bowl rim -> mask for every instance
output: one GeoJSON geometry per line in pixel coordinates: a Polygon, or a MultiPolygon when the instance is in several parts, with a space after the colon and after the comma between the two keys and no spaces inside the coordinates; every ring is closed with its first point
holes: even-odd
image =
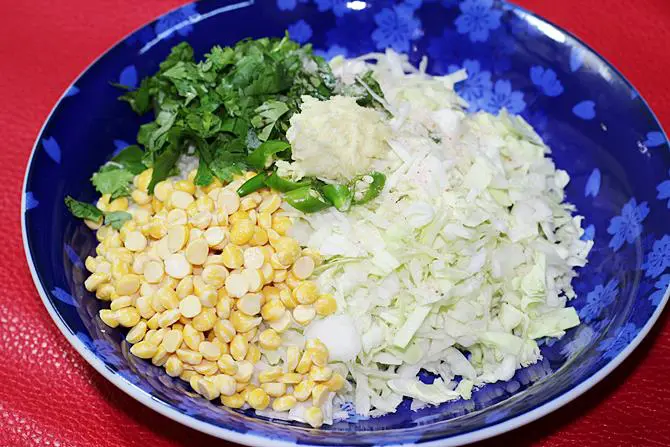
{"type": "MultiPolygon", "coordinates": [[[[21,193],[21,229],[24,252],[32,280],[49,315],[68,342],[97,372],[123,392],[145,406],[170,419],[190,428],[217,438],[255,447],[295,447],[296,443],[270,438],[250,432],[244,433],[211,424],[180,412],[168,404],[152,396],[107,367],[99,357],[71,331],[50,301],[49,295],[34,264],[26,226],[26,195],[29,175],[33,165],[33,160],[48,124],[70,90],[97,63],[134,34],[167,15],[198,1],[192,1],[169,10],[137,27],[122,37],[91,61],[70,83],[53,106],[38,132],[26,165],[21,193]]],[[[658,320],[670,298],[670,285],[656,309],[632,341],[619,353],[593,375],[565,393],[524,413],[482,428],[431,441],[413,443],[393,444],[399,446],[448,447],[465,445],[497,436],[533,422],[565,405],[590,390],[626,360],[631,353],[641,344],[658,320]]],[[[572,39],[595,56],[626,84],[628,88],[635,92],[667,141],[668,137],[653,109],[633,85],[615,66],[576,35],[547,19],[508,0],[500,0],[502,4],[507,6],[523,19],[528,17],[552,27],[558,32],[572,39]]],[[[199,22],[212,16],[253,5],[256,0],[223,0],[224,6],[199,16],[198,21],[190,18],[170,29],[199,22]]],[[[320,444],[301,443],[299,445],[320,447],[320,444]]],[[[155,37],[157,41],[163,39],[165,32],[155,37]]]]}

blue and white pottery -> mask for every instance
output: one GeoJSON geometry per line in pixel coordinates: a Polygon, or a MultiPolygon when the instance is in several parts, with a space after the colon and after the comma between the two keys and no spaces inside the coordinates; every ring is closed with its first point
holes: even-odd
{"type": "Polygon", "coordinates": [[[467,443],[502,433],[543,416],[585,392],[620,364],[648,333],[668,299],[670,276],[670,155],[667,138],[645,101],[619,72],[572,35],[521,8],[496,0],[353,0],[281,0],[236,2],[205,0],[179,8],[134,32],[94,62],[65,92],[47,120],[35,144],[25,177],[22,219],[26,255],[37,288],[55,323],[80,354],[101,374],[135,399],[164,415],[203,432],[243,444],[266,447],[294,445],[345,446],[396,445],[449,446],[467,443]],[[320,429],[269,419],[215,405],[190,392],[187,384],[166,375],[163,370],[130,355],[122,330],[107,328],[96,315],[105,305],[82,287],[86,274],[82,260],[95,251],[95,234],[67,211],[62,200],[66,194],[90,202],[96,197],[88,177],[116,151],[134,141],[142,120],[117,98],[119,92],[111,83],[135,87],[143,77],[154,73],[173,45],[186,39],[200,57],[215,44],[228,45],[247,37],[280,36],[286,31],[298,42],[310,42],[326,58],[339,54],[353,56],[390,47],[409,54],[415,63],[427,54],[430,73],[444,74],[465,66],[471,76],[456,88],[474,110],[498,111],[503,107],[526,118],[551,147],[557,167],[568,171],[572,179],[567,189],[568,198],[585,217],[586,237],[596,242],[588,264],[573,283],[579,295],[573,302],[584,322],[561,339],[542,343],[543,361],[518,372],[511,381],[485,386],[474,393],[472,400],[451,402],[413,412],[406,401],[395,414],[373,419],[352,418],[320,429]]]}

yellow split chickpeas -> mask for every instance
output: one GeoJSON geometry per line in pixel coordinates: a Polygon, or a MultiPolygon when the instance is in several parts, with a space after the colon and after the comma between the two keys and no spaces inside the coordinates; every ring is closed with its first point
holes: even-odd
{"type": "Polygon", "coordinates": [[[333,296],[320,294],[315,283],[309,279],[321,261],[318,254],[301,249],[297,241],[287,236],[291,221],[281,213],[281,197],[268,189],[240,198],[235,190],[251,173],[224,187],[218,180],[206,188],[195,187],[192,173],[184,180],[158,182],[152,197],[147,193],[152,173],[150,168],[136,176],[131,197],[111,200],[104,194],[96,204],[102,211],[128,211],[133,217],[118,230],[88,222],[97,232],[96,256],[87,258],[84,265],[91,273],[84,286],[101,300],[110,301],[110,308],[99,311],[100,318],[108,326],[130,328],[125,340],[132,344],[131,353],[164,368],[168,375],[188,381],[193,389],[208,400],[218,399],[229,408],[242,408],[245,404],[257,410],[289,411],[299,402],[312,401],[304,419],[315,428],[323,424],[322,406],[330,393],[340,391],[346,380],[328,365],[328,349],[319,340],[308,340],[304,348],[282,342],[282,333],[291,327],[307,326],[314,318],[330,315],[337,309],[333,296]],[[269,363],[263,353],[281,350],[282,364],[257,372],[254,366],[261,361],[269,363]]]}

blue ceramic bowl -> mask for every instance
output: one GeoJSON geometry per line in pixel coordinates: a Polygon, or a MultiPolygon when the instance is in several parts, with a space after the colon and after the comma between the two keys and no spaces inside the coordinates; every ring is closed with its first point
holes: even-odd
{"type": "Polygon", "coordinates": [[[58,327],[87,361],[121,389],[158,412],[201,431],[244,444],[261,446],[304,445],[458,445],[498,434],[535,419],[572,400],[603,378],[635,348],[653,325],[668,298],[666,291],[670,282],[670,235],[666,234],[670,202],[670,154],[665,134],[644,100],[614,68],[570,34],[516,6],[492,0],[407,0],[403,1],[277,0],[262,3],[203,1],[181,7],[133,33],[92,64],[65,93],[49,117],[36,142],[26,174],[22,216],[26,254],[38,291],[58,327]],[[585,217],[586,235],[596,242],[588,263],[574,283],[579,296],[573,301],[584,323],[559,340],[548,340],[542,345],[543,361],[518,372],[511,381],[482,387],[470,401],[457,401],[412,413],[405,402],[395,414],[368,420],[355,417],[320,429],[262,418],[216,406],[189,392],[189,387],[146,362],[130,356],[121,330],[110,330],[96,317],[103,304],[82,287],[86,274],[82,260],[94,251],[95,234],[68,213],[63,204],[65,194],[89,202],[96,196],[88,177],[113,153],[134,140],[141,121],[118,97],[112,81],[135,87],[143,76],[152,74],[173,45],[187,39],[200,56],[215,44],[231,44],[245,37],[279,36],[286,30],[299,42],[311,42],[326,57],[342,54],[352,56],[389,47],[408,53],[416,63],[424,53],[430,57],[429,71],[439,75],[465,66],[471,77],[456,88],[476,109],[496,112],[503,107],[528,119],[552,149],[557,166],[571,174],[568,197],[585,217]]]}

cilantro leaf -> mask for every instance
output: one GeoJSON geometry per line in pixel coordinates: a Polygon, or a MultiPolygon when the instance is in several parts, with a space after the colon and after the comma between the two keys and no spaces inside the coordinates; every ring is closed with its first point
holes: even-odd
{"type": "Polygon", "coordinates": [[[132,145],[125,148],[110,160],[121,165],[131,173],[136,175],[144,171],[146,167],[142,161],[144,153],[140,147],[136,145],[132,145]]]}
{"type": "Polygon", "coordinates": [[[225,182],[229,182],[233,180],[234,176],[242,174],[246,167],[247,166],[240,162],[228,162],[221,159],[217,159],[212,163],[210,168],[213,173],[221,180],[225,182]]]}
{"type": "Polygon", "coordinates": [[[102,194],[110,194],[112,200],[116,198],[130,195],[131,191],[130,186],[134,177],[133,173],[123,168],[119,168],[118,165],[114,165],[108,164],[103,167],[90,178],[96,190],[102,194]]]}
{"type": "Polygon", "coordinates": [[[220,70],[234,63],[235,52],[231,47],[222,48],[218,46],[214,46],[206,56],[207,62],[212,64],[215,70],[220,70]]]}
{"type": "Polygon", "coordinates": [[[143,79],[137,89],[133,91],[130,91],[120,97],[119,99],[128,103],[135,112],[140,115],[144,114],[149,111],[151,105],[150,98],[150,84],[148,79],[143,79]]]}
{"type": "Polygon", "coordinates": [[[179,61],[168,70],[162,73],[162,76],[170,80],[175,87],[179,95],[185,98],[185,105],[188,105],[191,101],[197,97],[201,90],[194,81],[200,76],[197,66],[192,62],[187,62],[179,61]]]}
{"type": "Polygon", "coordinates": [[[225,182],[231,182],[234,176],[242,173],[247,167],[246,161],[247,151],[246,139],[239,137],[236,138],[224,135],[220,135],[214,143],[210,147],[211,156],[212,158],[209,164],[209,168],[216,177],[225,182]]]}
{"type": "Polygon", "coordinates": [[[194,52],[192,47],[186,42],[182,42],[172,48],[169,56],[160,65],[160,73],[167,71],[175,65],[180,62],[192,62],[194,57],[194,52]]]}
{"type": "Polygon", "coordinates": [[[189,128],[195,132],[200,138],[208,138],[220,132],[222,127],[222,121],[218,116],[210,112],[204,112],[200,114],[194,112],[188,114],[186,117],[186,122],[189,128]]]}
{"type": "Polygon", "coordinates": [[[75,217],[96,222],[101,222],[103,217],[103,213],[95,206],[91,204],[75,200],[70,196],[66,196],[64,200],[65,204],[69,210],[75,217]]]}
{"type": "Polygon", "coordinates": [[[207,186],[211,184],[214,180],[214,176],[212,172],[207,163],[206,164],[201,158],[194,181],[196,186],[207,186]]]}
{"type": "Polygon", "coordinates": [[[163,105],[163,108],[158,114],[154,123],[156,125],[152,130],[147,143],[147,148],[152,151],[161,150],[166,141],[168,132],[172,127],[176,120],[178,113],[178,109],[175,104],[175,108],[168,108],[163,105]]]}
{"type": "Polygon", "coordinates": [[[273,131],[278,120],[284,115],[289,112],[289,108],[284,102],[273,100],[268,100],[255,110],[257,114],[252,118],[251,123],[256,129],[261,129],[258,135],[259,140],[264,141],[269,139],[273,131]]]}
{"type": "Polygon", "coordinates": [[[153,167],[152,177],[148,187],[148,193],[153,194],[155,185],[161,181],[169,177],[179,157],[179,151],[173,146],[171,146],[157,157],[153,167]]]}
{"type": "Polygon", "coordinates": [[[132,215],[130,213],[123,211],[116,211],[112,212],[105,213],[104,222],[105,225],[111,225],[115,230],[120,230],[123,224],[128,220],[132,219],[132,215]]]}
{"type": "Polygon", "coordinates": [[[271,140],[263,143],[249,155],[247,160],[249,165],[259,170],[263,170],[269,168],[273,163],[273,158],[276,154],[291,148],[288,143],[283,141],[271,140]]]}
{"type": "Polygon", "coordinates": [[[207,186],[213,182],[214,176],[209,166],[211,162],[212,157],[209,145],[208,145],[203,140],[198,146],[199,160],[198,169],[194,181],[197,186],[207,186]]]}
{"type": "Polygon", "coordinates": [[[248,121],[244,119],[240,118],[226,118],[222,123],[220,131],[230,133],[239,137],[245,138],[249,130],[250,125],[248,121]]]}
{"type": "MultiPolygon", "coordinates": [[[[126,170],[134,173],[144,166],[154,169],[149,191],[153,191],[155,184],[173,173],[178,158],[192,147],[196,148],[201,161],[195,181],[200,185],[210,184],[215,176],[226,182],[249,167],[248,157],[261,143],[271,141],[284,142],[291,116],[300,110],[301,95],[310,95],[320,99],[327,99],[334,93],[335,79],[328,64],[321,58],[314,55],[310,45],[303,46],[290,40],[287,34],[281,38],[245,39],[230,47],[213,46],[201,62],[195,61],[193,48],[186,43],[181,43],[173,48],[154,76],[143,79],[138,89],[124,94],[121,98],[140,114],[153,110],[154,119],[140,127],[137,140],[144,152],[133,149],[127,159],[115,160],[126,170]]],[[[101,172],[95,183],[103,183],[106,190],[113,188],[116,195],[128,193],[121,182],[109,184],[115,177],[101,172]]],[[[267,159],[272,163],[274,152],[267,159]]]]}
{"type": "Polygon", "coordinates": [[[104,213],[95,206],[91,204],[75,200],[70,196],[66,196],[64,200],[67,207],[74,216],[81,219],[102,223],[104,218],[104,225],[110,225],[115,229],[119,230],[125,221],[132,219],[132,215],[130,213],[123,211],[117,211],[104,213]]]}

